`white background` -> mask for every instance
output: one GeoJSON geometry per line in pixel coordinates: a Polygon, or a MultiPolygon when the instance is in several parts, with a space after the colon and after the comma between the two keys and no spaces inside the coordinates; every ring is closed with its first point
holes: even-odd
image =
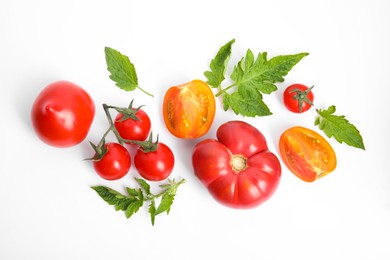
{"type": "MultiPolygon", "coordinates": [[[[0,4],[0,98],[1,106],[0,145],[0,259],[198,259],[390,259],[390,179],[388,154],[390,126],[388,111],[390,43],[390,2],[385,0],[269,1],[178,1],[96,1],[2,0],[0,4]],[[216,118],[207,137],[213,138],[219,125],[229,120],[238,119],[254,124],[266,137],[270,148],[279,158],[277,145],[280,134],[290,126],[301,125],[321,132],[314,125],[315,109],[299,115],[288,112],[283,106],[281,96],[284,88],[293,83],[314,84],[315,108],[325,108],[335,104],[339,115],[344,115],[361,131],[366,147],[365,151],[329,140],[338,157],[337,170],[314,183],[304,183],[283,167],[282,178],[278,189],[271,199],[257,208],[243,211],[227,208],[215,202],[192,173],[191,158],[192,148],[199,140],[179,140],[167,132],[162,120],[161,103],[167,88],[197,78],[205,80],[203,73],[220,47],[232,38],[236,39],[230,64],[235,64],[249,48],[255,53],[267,51],[269,56],[310,52],[288,75],[277,92],[264,98],[274,115],[262,118],[245,118],[224,111],[218,98],[216,118]],[[136,105],[147,104],[144,108],[152,118],[153,130],[175,152],[176,164],[171,178],[187,178],[187,183],[180,188],[170,214],[157,216],[155,227],[151,226],[146,206],[130,219],[108,205],[89,187],[93,185],[106,185],[123,192],[125,186],[134,187],[135,168],[123,179],[111,182],[103,180],[95,174],[90,162],[82,160],[93,153],[86,140],[76,147],[65,149],[51,147],[41,142],[32,130],[29,113],[34,99],[47,84],[62,79],[75,82],[88,91],[96,103],[96,116],[87,139],[97,142],[108,126],[102,108],[102,102],[125,107],[133,97],[136,105]],[[155,95],[152,99],[139,91],[127,92],[117,89],[108,76],[104,56],[105,45],[114,48],[129,56],[136,68],[141,87],[155,95]]],[[[156,182],[152,190],[158,190],[156,182]]]]}

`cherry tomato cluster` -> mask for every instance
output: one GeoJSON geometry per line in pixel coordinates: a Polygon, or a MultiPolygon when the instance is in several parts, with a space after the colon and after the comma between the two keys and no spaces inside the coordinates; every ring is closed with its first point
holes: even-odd
{"type": "Polygon", "coordinates": [[[174,165],[174,154],[168,146],[158,141],[153,142],[153,136],[151,130],[151,122],[149,117],[145,111],[140,108],[143,107],[133,108],[133,100],[127,108],[111,106],[103,103],[103,107],[110,125],[106,132],[103,136],[98,145],[91,143],[95,151],[95,155],[91,158],[96,172],[103,178],[109,180],[116,180],[125,176],[129,171],[131,167],[131,156],[128,149],[124,145],[138,146],[134,158],[134,163],[135,167],[139,173],[144,179],[152,181],[158,181],[166,179],[172,172],[174,165]],[[117,142],[105,143],[106,136],[109,132],[113,132],[117,138],[117,142]],[[113,122],[110,112],[110,109],[116,110],[117,114],[113,122]]]}

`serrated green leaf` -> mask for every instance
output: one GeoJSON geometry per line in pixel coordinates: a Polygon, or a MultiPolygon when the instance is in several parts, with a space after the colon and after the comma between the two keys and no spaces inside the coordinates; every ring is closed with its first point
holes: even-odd
{"type": "Polygon", "coordinates": [[[109,47],[105,47],[105,55],[107,67],[108,70],[111,74],[110,79],[114,81],[118,87],[124,90],[128,91],[132,91],[138,87],[138,79],[134,65],[132,64],[127,56],[122,54],[118,51],[114,49],[109,47]]]}
{"type": "Polygon", "coordinates": [[[365,145],[364,147],[363,139],[358,129],[346,119],[344,115],[334,115],[336,108],[335,106],[331,106],[325,110],[317,109],[317,113],[320,115],[315,119],[315,125],[318,125],[321,130],[325,132],[325,133],[329,138],[333,137],[340,143],[345,143],[350,146],[351,146],[365,150],[365,145]]]}
{"type": "Polygon", "coordinates": [[[156,213],[156,208],[154,199],[153,199],[150,204],[149,207],[148,211],[150,214],[152,226],[153,224],[154,226],[156,213]]]}
{"type": "Polygon", "coordinates": [[[139,178],[135,178],[138,183],[141,187],[146,193],[147,195],[151,194],[150,189],[150,185],[144,180],[139,178]]]}
{"type": "MultiPolygon", "coordinates": [[[[242,91],[238,91],[240,92],[235,92],[230,95],[227,99],[229,103],[229,107],[233,110],[234,113],[239,114],[250,117],[271,115],[272,114],[268,107],[262,100],[261,94],[257,91],[254,91],[251,96],[246,94],[242,91]]],[[[227,94],[224,95],[227,96],[227,94]]]]}
{"type": "Polygon", "coordinates": [[[126,217],[129,218],[135,213],[139,210],[139,208],[143,206],[143,202],[142,200],[138,200],[136,201],[135,201],[128,205],[128,206],[125,212],[126,217]]]}
{"type": "Polygon", "coordinates": [[[115,206],[115,210],[125,210],[129,204],[133,202],[135,200],[134,199],[127,197],[126,197],[120,193],[110,188],[103,186],[92,186],[94,187],[90,187],[95,190],[101,198],[109,204],[115,206]]]}
{"type": "Polygon", "coordinates": [[[155,215],[157,215],[164,212],[167,212],[168,215],[170,208],[173,203],[174,199],[174,195],[167,193],[163,195],[160,203],[156,210],[155,215]]]}
{"type": "Polygon", "coordinates": [[[203,72],[207,79],[207,82],[211,87],[216,88],[220,87],[220,86],[222,82],[225,78],[225,73],[227,65],[231,55],[231,51],[232,45],[235,41],[235,39],[233,39],[220,48],[215,58],[211,61],[210,66],[211,71],[209,71],[203,72]]]}

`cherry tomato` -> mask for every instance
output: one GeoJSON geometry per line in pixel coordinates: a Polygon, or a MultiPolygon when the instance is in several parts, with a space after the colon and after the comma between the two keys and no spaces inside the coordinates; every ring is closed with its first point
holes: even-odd
{"type": "Polygon", "coordinates": [[[122,121],[124,114],[120,113],[116,116],[114,124],[119,133],[122,138],[130,140],[143,141],[147,139],[149,135],[151,128],[151,122],[149,117],[145,111],[141,109],[135,109],[131,109],[135,112],[133,116],[126,119],[122,121]]]}
{"type": "Polygon", "coordinates": [[[288,129],[281,135],[279,142],[279,146],[281,157],[284,162],[291,172],[304,181],[308,182],[312,182],[332,172],[336,167],[337,162],[335,152],[329,143],[320,135],[314,131],[303,127],[296,126],[288,129]]]}
{"type": "Polygon", "coordinates": [[[131,158],[129,153],[127,149],[123,146],[117,143],[108,143],[104,145],[107,150],[101,159],[95,160],[93,161],[93,165],[96,172],[103,178],[109,180],[116,180],[121,178],[127,174],[131,166],[131,158]]]}
{"type": "Polygon", "coordinates": [[[173,169],[175,160],[173,153],[169,147],[163,143],[159,142],[158,145],[157,150],[149,152],[146,152],[139,148],[136,153],[134,159],[134,163],[136,168],[141,176],[147,180],[154,181],[159,181],[164,179],[168,177],[171,173],[173,169]]]}
{"type": "Polygon", "coordinates": [[[77,85],[67,81],[59,81],[51,84],[46,87],[42,91],[37,97],[32,107],[31,115],[32,125],[35,131],[41,140],[50,145],[57,147],[68,147],[76,145],[85,139],[88,133],[94,117],[95,111],[95,106],[93,101],[87,92],[77,85]]]}
{"type": "Polygon", "coordinates": [[[215,199],[224,205],[235,208],[252,208],[264,202],[270,198],[278,186],[281,174],[281,167],[278,158],[271,152],[268,149],[265,138],[259,130],[247,123],[240,121],[230,121],[220,126],[217,131],[217,140],[213,139],[207,139],[202,141],[196,145],[193,151],[192,161],[194,172],[200,181],[204,184],[215,199]]]}
{"type": "Polygon", "coordinates": [[[286,108],[292,112],[297,113],[301,113],[306,111],[310,109],[311,106],[313,106],[314,95],[312,91],[311,91],[313,87],[308,88],[307,86],[300,84],[293,84],[286,88],[283,94],[283,98],[286,108]]]}
{"type": "Polygon", "coordinates": [[[206,83],[200,80],[193,80],[193,81],[177,86],[169,88],[165,95],[163,103],[163,115],[165,124],[170,133],[179,138],[197,138],[202,136],[207,133],[211,126],[214,119],[216,108],[215,98],[211,89],[206,83]]]}

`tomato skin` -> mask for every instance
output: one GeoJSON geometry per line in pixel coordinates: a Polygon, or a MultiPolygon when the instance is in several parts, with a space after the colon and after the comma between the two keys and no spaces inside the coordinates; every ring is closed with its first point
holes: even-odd
{"type": "Polygon", "coordinates": [[[107,151],[100,160],[94,160],[93,163],[94,168],[98,175],[107,180],[117,180],[123,177],[127,174],[130,169],[131,165],[131,158],[129,153],[127,149],[123,146],[117,143],[108,143],[104,145],[107,149],[107,151]]]}
{"type": "Polygon", "coordinates": [[[166,179],[171,173],[174,167],[175,159],[173,153],[169,147],[163,143],[159,142],[158,147],[156,151],[148,152],[144,152],[141,147],[137,151],[134,158],[134,163],[136,168],[141,176],[147,180],[154,181],[158,181],[166,179]]]}
{"type": "Polygon", "coordinates": [[[211,194],[217,201],[226,206],[234,208],[248,209],[259,205],[267,200],[273,195],[279,184],[281,173],[281,167],[278,159],[273,153],[269,151],[264,137],[260,131],[247,123],[240,121],[231,121],[221,125],[217,131],[217,140],[213,139],[207,139],[200,142],[194,147],[192,158],[193,169],[195,174],[198,178],[208,189],[211,194]]]}
{"type": "Polygon", "coordinates": [[[279,148],[282,160],[290,171],[302,180],[308,182],[312,182],[320,178],[325,176],[331,172],[336,168],[337,162],[336,156],[334,151],[330,144],[321,135],[310,129],[296,126],[290,128],[283,132],[279,140],[279,148]]]}
{"type": "MultiPolygon", "coordinates": [[[[148,138],[151,128],[151,122],[149,117],[145,111],[140,109],[134,114],[140,120],[136,120],[129,118],[123,121],[119,121],[125,116],[119,112],[115,119],[114,124],[119,133],[122,138],[130,140],[144,141],[148,138]]],[[[134,111],[137,110],[133,108],[134,111]]]]}
{"type": "Polygon", "coordinates": [[[73,83],[66,81],[57,81],[44,88],[34,101],[31,112],[31,119],[33,128],[40,139],[47,144],[57,147],[70,147],[78,144],[83,141],[86,137],[92,124],[95,113],[95,106],[93,101],[89,94],[79,86],[73,83]]]}
{"type": "Polygon", "coordinates": [[[200,80],[193,80],[193,81],[177,86],[170,87],[164,96],[163,107],[163,115],[165,124],[170,133],[179,138],[187,138],[189,139],[198,138],[204,135],[209,131],[214,119],[216,109],[216,105],[214,95],[210,87],[204,82],[200,80]]]}
{"type": "Polygon", "coordinates": [[[305,112],[310,109],[313,103],[314,99],[314,95],[312,91],[306,86],[302,84],[294,84],[289,86],[285,89],[285,90],[283,94],[283,100],[286,108],[290,111],[296,113],[301,113],[305,112]],[[299,103],[299,99],[303,100],[302,101],[301,105],[302,107],[300,109],[299,103]],[[301,94],[297,93],[297,90],[301,92],[301,94]]]}

